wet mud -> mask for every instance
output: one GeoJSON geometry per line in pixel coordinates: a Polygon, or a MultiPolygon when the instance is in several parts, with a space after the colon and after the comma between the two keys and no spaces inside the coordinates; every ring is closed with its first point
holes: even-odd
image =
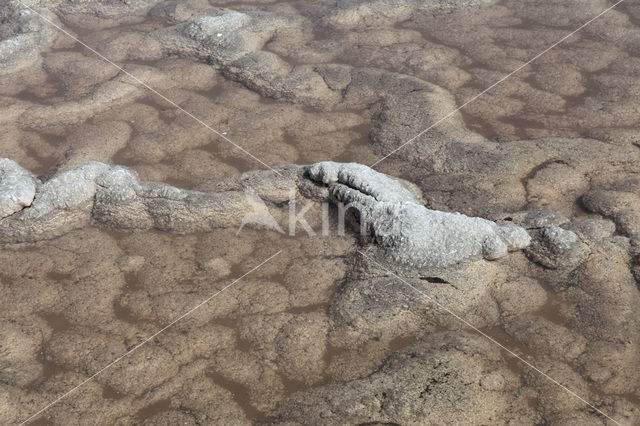
{"type": "MultiPolygon", "coordinates": [[[[254,227],[193,233],[112,229],[97,222],[55,238],[0,246],[0,332],[0,422],[17,425],[221,289],[222,293],[29,422],[33,424],[315,424],[362,423],[439,424],[451,423],[614,424],[608,419],[423,298],[357,253],[369,246],[350,225],[345,236],[336,235],[336,210],[331,208],[330,236],[320,235],[322,210],[316,204],[307,218],[318,234],[311,237],[299,226],[296,237],[254,227]],[[282,253],[225,290],[225,287],[281,249],[282,253]]],[[[451,2],[282,2],[147,1],[135,6],[117,2],[45,5],[65,29],[181,107],[160,98],[62,33],[33,48],[35,59],[5,71],[0,81],[0,157],[9,157],[45,180],[90,160],[123,165],[135,170],[141,179],[188,189],[235,189],[229,178],[266,167],[180,110],[187,111],[271,167],[331,160],[371,165],[611,5],[604,1],[558,3],[505,1],[451,2]],[[225,52],[170,46],[157,32],[182,23],[232,10],[263,13],[276,29],[251,28],[241,59],[225,60],[225,52]]],[[[640,6],[624,3],[462,108],[457,113],[375,167],[379,170],[415,183],[427,207],[517,223],[535,234],[548,226],[571,230],[580,240],[569,248],[547,241],[494,262],[481,261],[444,271],[397,272],[497,341],[624,425],[640,423],[640,304],[637,227],[640,216],[639,79],[640,6]]],[[[286,232],[289,200],[268,203],[286,232]]]]}

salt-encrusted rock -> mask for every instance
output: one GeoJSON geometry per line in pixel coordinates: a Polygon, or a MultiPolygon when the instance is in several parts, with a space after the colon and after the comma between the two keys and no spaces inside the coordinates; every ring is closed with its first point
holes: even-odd
{"type": "Polygon", "coordinates": [[[182,33],[186,36],[192,39],[205,44],[227,59],[235,59],[238,54],[244,53],[249,48],[245,45],[251,40],[244,35],[240,29],[250,23],[251,17],[245,13],[235,11],[231,11],[218,16],[206,16],[189,23],[182,29],[182,33]]]}
{"type": "Polygon", "coordinates": [[[505,256],[508,251],[527,247],[531,239],[524,229],[511,224],[499,225],[485,219],[470,217],[457,213],[450,213],[431,210],[418,203],[416,197],[398,182],[365,166],[353,163],[345,164],[330,162],[322,162],[309,167],[309,174],[312,179],[328,185],[333,199],[355,209],[361,226],[372,232],[377,243],[387,250],[396,261],[421,267],[443,267],[458,263],[472,256],[481,255],[488,259],[495,259],[505,256]]]}
{"type": "Polygon", "coordinates": [[[0,219],[1,219],[21,210],[25,207],[31,205],[36,192],[36,186],[37,180],[31,173],[10,159],[4,158],[0,158],[0,219]]]}
{"type": "MultiPolygon", "coordinates": [[[[176,232],[208,231],[217,227],[237,226],[242,217],[252,209],[241,191],[210,193],[184,190],[170,186],[138,181],[137,173],[124,167],[97,162],[91,162],[65,172],[38,186],[31,207],[15,218],[16,222],[0,222],[0,235],[4,241],[21,241],[52,237],[86,224],[90,219],[115,227],[133,229],[146,229],[153,228],[176,232]]],[[[326,162],[314,165],[309,171],[311,178],[329,185],[329,190],[334,198],[359,212],[358,217],[365,229],[372,230],[377,242],[388,251],[395,260],[409,265],[431,267],[443,267],[457,263],[469,257],[482,254],[486,259],[495,259],[506,255],[508,251],[527,247],[530,238],[524,229],[510,224],[498,225],[488,220],[426,209],[420,204],[419,197],[405,184],[362,165],[326,162]]],[[[286,169],[291,186],[295,187],[301,168],[286,169]]],[[[30,202],[34,197],[28,193],[23,197],[25,203],[30,202]]]]}
{"type": "Polygon", "coordinates": [[[339,182],[349,187],[356,188],[361,192],[374,198],[378,201],[399,202],[408,201],[418,203],[418,199],[403,183],[384,174],[379,173],[367,166],[356,163],[338,163],[326,161],[312,165],[309,170],[310,175],[313,179],[328,185],[339,182]]]}
{"type": "MultiPolygon", "coordinates": [[[[238,227],[243,217],[253,211],[242,190],[228,188],[213,192],[203,192],[180,189],[172,186],[140,181],[136,172],[125,167],[96,162],[90,162],[60,174],[41,185],[29,172],[10,160],[0,161],[0,211],[8,213],[0,216],[0,243],[12,243],[54,238],[72,230],[86,226],[91,220],[114,228],[137,229],[156,229],[175,232],[206,232],[221,227],[238,227]],[[11,216],[30,203],[31,207],[11,216]]],[[[277,199],[282,201],[283,184],[288,181],[292,190],[303,170],[297,166],[284,166],[278,174],[262,175],[264,187],[257,192],[268,200],[275,194],[277,199]]]]}
{"type": "MultiPolygon", "coordinates": [[[[31,64],[40,58],[40,51],[51,45],[58,35],[54,28],[37,15],[42,15],[47,19],[54,22],[58,22],[57,16],[47,9],[39,9],[38,14],[25,6],[23,2],[14,0],[5,3],[0,11],[0,74],[11,73],[31,64]]],[[[32,1],[30,6],[36,6],[32,1]]]]}
{"type": "Polygon", "coordinates": [[[574,232],[555,226],[550,226],[539,229],[532,232],[533,242],[526,252],[533,260],[549,268],[555,269],[560,268],[572,268],[577,266],[590,252],[588,246],[583,242],[579,238],[574,232]]]}
{"type": "Polygon", "coordinates": [[[95,182],[96,178],[111,167],[107,164],[96,162],[89,162],[77,168],[61,174],[41,185],[37,190],[36,199],[29,210],[23,214],[22,219],[27,220],[36,219],[45,215],[57,209],[66,209],[73,208],[81,204],[90,200],[94,197],[97,188],[95,182]]]}
{"type": "Polygon", "coordinates": [[[288,18],[281,15],[264,12],[248,12],[228,11],[217,15],[204,16],[193,21],[184,23],[158,30],[154,34],[168,50],[194,54],[197,56],[210,58],[219,63],[229,63],[258,50],[272,37],[276,29],[280,30],[288,24],[288,18]]]}

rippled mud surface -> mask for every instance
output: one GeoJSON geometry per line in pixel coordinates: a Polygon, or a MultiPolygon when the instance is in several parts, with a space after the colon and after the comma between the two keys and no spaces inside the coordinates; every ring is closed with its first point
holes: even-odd
{"type": "MultiPolygon", "coordinates": [[[[247,172],[273,167],[329,160],[373,164],[420,133],[419,137],[376,165],[376,170],[414,182],[428,208],[473,215],[525,227],[534,238],[531,247],[495,261],[478,259],[436,272],[377,262],[370,242],[349,226],[347,235],[337,236],[336,209],[330,208],[329,236],[321,235],[322,206],[297,189],[298,209],[312,202],[306,218],[317,234],[311,238],[298,223],[295,236],[255,227],[220,226],[206,232],[124,229],[94,222],[59,236],[4,243],[0,249],[0,423],[69,424],[579,424],[640,424],[640,249],[640,95],[640,6],[625,1],[488,91],[482,92],[613,4],[603,1],[379,1],[333,2],[142,1],[30,2],[49,24],[15,1],[0,7],[0,39],[36,34],[21,45],[0,44],[0,156],[12,159],[45,180],[92,160],[131,167],[145,180],[208,192],[241,191],[252,184],[247,172]],[[222,289],[220,294],[157,336],[147,339],[222,289]],[[230,21],[207,32],[206,16],[228,16],[230,21]],[[465,319],[465,324],[412,289],[407,283],[465,319]],[[496,341],[537,368],[537,372],[499,347],[496,341]],[[120,66],[150,87],[94,54],[87,46],[120,66]],[[50,25],[55,24],[83,42],[84,46],[50,25]],[[454,109],[481,94],[457,113],[454,109]]],[[[291,199],[266,176],[259,194],[271,194],[267,206],[286,232],[291,199]]]]}

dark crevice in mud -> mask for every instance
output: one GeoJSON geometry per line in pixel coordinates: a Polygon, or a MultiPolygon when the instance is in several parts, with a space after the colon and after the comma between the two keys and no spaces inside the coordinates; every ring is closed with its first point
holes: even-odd
{"type": "Polygon", "coordinates": [[[280,4],[288,5],[289,2],[274,1],[270,2],[258,3],[250,1],[239,0],[235,1],[227,1],[221,3],[215,0],[210,2],[212,6],[243,11],[252,10],[259,10],[260,7],[268,6],[272,6],[280,4]]]}
{"type": "Polygon", "coordinates": [[[372,122],[367,122],[348,129],[346,131],[354,132],[358,135],[355,138],[351,139],[347,149],[337,156],[331,160],[339,162],[357,162],[358,158],[358,148],[370,149],[372,122]]]}
{"type": "Polygon", "coordinates": [[[43,415],[42,415],[41,416],[29,422],[30,425],[35,426],[54,426],[57,424],[43,415]]]}
{"type": "Polygon", "coordinates": [[[555,324],[567,327],[567,323],[565,318],[561,315],[559,307],[561,303],[557,298],[557,294],[547,291],[548,296],[547,300],[538,310],[533,312],[535,314],[555,324]]]}
{"type": "Polygon", "coordinates": [[[138,273],[134,272],[124,273],[125,287],[127,292],[132,292],[136,290],[141,290],[145,288],[140,277],[138,273]]]}
{"type": "Polygon", "coordinates": [[[622,398],[625,399],[633,404],[637,406],[640,406],[640,392],[635,392],[637,393],[614,394],[609,395],[609,396],[622,398]]]}
{"type": "MultiPolygon", "coordinates": [[[[532,364],[535,365],[535,355],[533,351],[525,345],[517,341],[504,332],[503,328],[495,326],[495,327],[480,329],[482,332],[519,357],[532,364]]],[[[519,359],[502,349],[503,358],[508,368],[520,377],[529,368],[519,359]]],[[[469,330],[473,333],[477,333],[477,332],[469,330]]]]}
{"type": "MultiPolygon", "coordinates": [[[[16,99],[26,102],[34,104],[49,105],[53,105],[64,100],[62,96],[64,93],[63,89],[59,88],[56,92],[49,93],[45,96],[37,95],[31,87],[13,96],[16,99]]],[[[57,88],[57,85],[53,86],[57,88]]]]}
{"type": "Polygon", "coordinates": [[[413,336],[398,336],[389,341],[388,347],[391,353],[399,351],[416,342],[420,340],[420,338],[413,336]]]}
{"type": "Polygon", "coordinates": [[[584,194],[580,195],[582,196],[577,197],[573,205],[574,209],[575,216],[578,217],[582,216],[583,217],[596,217],[601,218],[602,216],[588,209],[585,204],[582,197],[584,194]]]}
{"type": "MultiPolygon", "coordinates": [[[[237,89],[241,86],[234,82],[228,81],[224,81],[220,82],[210,88],[205,90],[201,90],[196,93],[210,100],[216,101],[216,99],[227,93],[229,93],[233,90],[237,89]]],[[[225,132],[225,129],[216,129],[222,132],[225,132]]]]}
{"type": "Polygon", "coordinates": [[[168,399],[162,399],[148,405],[139,410],[135,413],[135,417],[139,420],[144,420],[149,419],[157,415],[171,410],[171,400],[167,398],[168,399]]]}
{"type": "Polygon", "coordinates": [[[227,378],[218,372],[213,371],[209,371],[204,375],[212,380],[217,385],[230,392],[234,400],[241,408],[249,419],[253,421],[267,421],[268,417],[267,414],[253,406],[250,402],[250,395],[247,386],[241,384],[233,380],[227,378]]]}
{"type": "Polygon", "coordinates": [[[298,306],[289,308],[286,312],[293,314],[298,314],[316,312],[326,312],[329,307],[329,302],[324,302],[320,303],[303,306],[298,306]]]}
{"type": "MultiPolygon", "coordinates": [[[[328,342],[327,342],[325,350],[322,357],[324,364],[326,373],[326,368],[330,366],[334,359],[345,352],[347,352],[345,348],[332,345],[328,342]]],[[[331,380],[331,378],[325,374],[324,381],[326,382],[331,380]]]]}
{"type": "Polygon", "coordinates": [[[356,425],[361,426],[401,426],[400,424],[391,422],[366,422],[364,423],[359,423],[356,425]]]}
{"type": "Polygon", "coordinates": [[[137,104],[149,106],[158,112],[159,117],[162,123],[167,126],[171,125],[174,120],[179,112],[179,110],[169,103],[163,99],[154,94],[151,94],[147,96],[140,99],[137,99],[135,103],[137,104]]]}
{"type": "Polygon", "coordinates": [[[421,280],[427,281],[431,283],[448,284],[449,284],[449,282],[441,278],[437,277],[420,277],[421,280]]]}
{"type": "Polygon", "coordinates": [[[68,273],[62,273],[54,271],[51,271],[46,274],[47,278],[59,283],[64,284],[68,284],[71,280],[73,276],[72,274],[68,273]]]}
{"type": "MultiPolygon", "coordinates": [[[[563,96],[565,103],[565,113],[570,112],[584,105],[589,98],[596,98],[601,95],[602,91],[601,89],[594,80],[595,75],[606,74],[608,67],[602,70],[584,75],[583,73],[583,78],[585,89],[582,93],[575,95],[567,95],[563,96]]],[[[571,129],[580,131],[581,127],[575,124],[571,129]]]]}
{"type": "MultiPolygon", "coordinates": [[[[157,29],[163,28],[167,26],[167,22],[163,19],[154,16],[144,11],[134,12],[138,15],[128,15],[126,19],[130,22],[122,23],[117,23],[110,27],[101,28],[97,30],[99,32],[117,32],[121,33],[130,31],[135,32],[147,33],[157,29]],[[131,19],[135,16],[135,20],[131,19]]],[[[95,28],[88,28],[79,24],[73,23],[66,19],[64,13],[57,16],[63,21],[65,30],[75,35],[80,40],[84,42],[92,48],[96,48],[85,41],[92,40],[96,32],[95,28]]],[[[87,50],[88,53],[95,54],[87,50]]]]}
{"type": "Polygon", "coordinates": [[[525,192],[525,204],[522,209],[526,211],[526,208],[530,203],[529,199],[530,195],[528,188],[528,184],[531,179],[535,178],[538,172],[553,164],[558,164],[569,165],[566,161],[558,159],[553,158],[545,161],[535,166],[523,177],[520,180],[521,183],[525,192]]]}
{"type": "MultiPolygon", "coordinates": [[[[172,186],[183,189],[191,190],[195,188],[200,182],[196,178],[186,177],[170,176],[166,176],[163,180],[165,184],[172,186]]],[[[165,157],[160,163],[161,164],[169,166],[175,163],[173,159],[165,157]]]]}
{"type": "Polygon", "coordinates": [[[46,382],[54,377],[69,370],[63,365],[61,365],[50,360],[46,355],[47,348],[43,348],[39,353],[37,359],[42,365],[42,371],[40,375],[34,380],[25,386],[25,389],[30,390],[36,391],[46,382]]]}
{"type": "Polygon", "coordinates": [[[283,382],[285,393],[284,399],[288,398],[295,393],[306,390],[310,388],[310,386],[301,381],[293,379],[286,375],[278,372],[279,379],[283,382]]]}
{"type": "MultiPolygon", "coordinates": [[[[105,234],[110,238],[114,240],[118,247],[122,249],[125,240],[132,235],[136,231],[119,228],[112,228],[104,226],[95,226],[99,231],[105,234]]],[[[129,285],[128,281],[132,279],[132,283],[136,283],[138,279],[128,274],[130,273],[125,273],[125,282],[127,282],[127,286],[129,285]]],[[[146,231],[149,232],[154,232],[152,231],[146,231]]]]}
{"type": "MultiPolygon", "coordinates": [[[[235,263],[230,266],[230,275],[225,279],[229,282],[239,280],[244,276],[249,273],[253,265],[248,265],[242,262],[238,262],[240,263],[235,263]]],[[[247,255],[247,259],[252,259],[253,252],[247,255]]]]}
{"type": "Polygon", "coordinates": [[[102,384],[102,397],[109,400],[120,400],[126,397],[126,395],[118,391],[118,390],[111,386],[106,384],[102,384]]]}
{"type": "MultiPolygon", "coordinates": [[[[226,164],[235,168],[240,172],[254,170],[256,166],[255,160],[248,158],[246,154],[237,148],[232,146],[230,149],[226,142],[219,137],[216,137],[216,139],[209,143],[200,147],[200,149],[209,153],[226,164]]],[[[227,137],[235,142],[235,138],[231,132],[224,136],[227,137]]]]}
{"type": "Polygon", "coordinates": [[[136,166],[137,166],[143,162],[136,161],[128,154],[131,141],[143,134],[134,127],[128,140],[126,145],[113,154],[111,159],[113,163],[127,167],[135,170],[136,166]]]}
{"type": "Polygon", "coordinates": [[[235,335],[235,347],[240,351],[246,353],[252,353],[254,350],[250,342],[240,336],[240,332],[239,331],[241,323],[241,319],[237,318],[220,317],[218,318],[212,319],[209,323],[229,328],[233,330],[235,335]]]}
{"type": "Polygon", "coordinates": [[[514,136],[511,140],[525,140],[530,139],[528,135],[527,130],[537,129],[541,129],[541,123],[531,119],[526,118],[525,113],[516,115],[501,117],[498,121],[504,124],[513,126],[515,129],[514,136]]]}
{"type": "Polygon", "coordinates": [[[41,313],[40,315],[47,323],[50,326],[54,333],[64,332],[72,328],[73,324],[67,320],[67,319],[63,314],[51,312],[47,312],[45,313],[41,313]]]}
{"type": "Polygon", "coordinates": [[[471,114],[465,111],[465,108],[463,108],[459,111],[465,126],[468,130],[472,131],[482,136],[490,141],[497,142],[501,142],[506,141],[504,137],[499,134],[487,121],[481,118],[471,114]]]}
{"type": "Polygon", "coordinates": [[[140,320],[134,313],[132,309],[126,306],[123,306],[117,302],[114,302],[113,308],[114,314],[117,319],[122,321],[133,325],[137,325],[142,323],[146,323],[146,321],[140,320]]]}
{"type": "Polygon", "coordinates": [[[42,177],[47,176],[47,173],[54,169],[57,164],[59,160],[56,156],[42,156],[34,149],[29,147],[25,147],[25,150],[30,157],[36,159],[40,165],[38,167],[31,169],[35,176],[42,177]]]}
{"type": "Polygon", "coordinates": [[[631,9],[631,4],[622,2],[623,3],[617,6],[616,8],[619,12],[624,13],[627,18],[631,24],[636,27],[640,27],[640,13],[634,14],[631,9]]]}
{"type": "MultiPolygon", "coordinates": [[[[452,45],[446,37],[439,38],[429,31],[429,26],[418,22],[418,19],[413,17],[408,19],[396,22],[391,27],[398,30],[410,30],[420,32],[421,38],[429,44],[436,46],[443,46],[458,52],[460,51],[459,46],[452,45]]],[[[460,66],[459,60],[454,64],[460,66]]]]}
{"type": "Polygon", "coordinates": [[[266,42],[263,51],[269,52],[274,54],[284,61],[288,63],[291,67],[290,72],[294,71],[296,67],[300,66],[311,65],[315,64],[311,62],[306,62],[298,60],[292,55],[287,55],[277,51],[271,49],[269,45],[273,42],[275,38],[273,38],[266,42]]]}
{"type": "MultiPolygon", "coordinates": [[[[587,382],[586,386],[588,390],[594,401],[606,401],[617,400],[621,399],[626,401],[636,406],[640,405],[640,395],[636,393],[625,393],[621,394],[609,393],[603,392],[595,383],[591,382],[587,382]]],[[[599,407],[602,407],[602,402],[598,403],[600,404],[594,404],[599,407]]],[[[595,414],[597,412],[591,411],[595,414]]]]}

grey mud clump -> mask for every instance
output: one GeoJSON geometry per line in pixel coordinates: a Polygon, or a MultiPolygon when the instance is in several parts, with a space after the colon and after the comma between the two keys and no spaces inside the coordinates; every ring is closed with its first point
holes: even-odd
{"type": "Polygon", "coordinates": [[[580,239],[576,233],[556,226],[550,226],[537,229],[532,231],[533,239],[531,246],[527,248],[526,253],[533,260],[548,268],[554,269],[563,268],[574,268],[588,256],[590,251],[587,245],[580,239]]]}
{"type": "MultiPolygon", "coordinates": [[[[140,181],[136,172],[125,167],[92,161],[58,175],[42,184],[32,174],[10,159],[0,159],[0,243],[30,242],[53,238],[83,227],[93,222],[119,229],[155,229],[179,233],[206,232],[219,228],[239,226],[243,216],[252,210],[241,188],[219,192],[205,192],[186,190],[167,185],[140,181]]],[[[296,166],[281,167],[281,179],[293,185],[300,169],[296,166]]],[[[271,178],[268,194],[260,193],[267,200],[274,196],[282,198],[277,178],[271,178]]]]}
{"type": "Polygon", "coordinates": [[[7,217],[21,210],[32,203],[36,192],[37,179],[28,171],[13,161],[5,158],[0,158],[0,219],[7,217]]]}
{"type": "Polygon", "coordinates": [[[343,164],[331,162],[320,162],[309,167],[309,175],[313,180],[327,184],[332,198],[345,204],[347,209],[354,208],[357,212],[360,224],[373,233],[376,242],[385,249],[396,261],[420,267],[443,267],[455,264],[473,256],[480,255],[487,259],[496,259],[507,255],[508,251],[526,248],[530,242],[530,236],[524,228],[509,224],[500,225],[485,219],[427,209],[418,200],[403,184],[366,166],[354,163],[343,164]]]}
{"type": "Polygon", "coordinates": [[[73,170],[67,171],[48,181],[38,188],[37,197],[29,209],[25,211],[22,217],[24,220],[35,219],[39,218],[59,208],[72,208],[78,206],[94,197],[97,189],[95,181],[98,176],[110,169],[109,165],[97,162],[89,162],[73,170]]]}
{"type": "MultiPolygon", "coordinates": [[[[0,9],[0,75],[11,73],[32,64],[40,58],[40,51],[53,44],[57,35],[53,27],[28,8],[20,1],[5,1],[0,9]]],[[[38,13],[54,23],[59,21],[51,11],[41,9],[38,13]]]]}
{"type": "Polygon", "coordinates": [[[262,12],[250,12],[226,11],[216,15],[204,16],[190,22],[181,23],[174,26],[159,30],[154,34],[167,50],[183,53],[191,52],[200,57],[212,59],[219,63],[228,64],[257,51],[271,38],[277,29],[281,30],[286,26],[290,25],[286,19],[275,14],[262,12]]]}

